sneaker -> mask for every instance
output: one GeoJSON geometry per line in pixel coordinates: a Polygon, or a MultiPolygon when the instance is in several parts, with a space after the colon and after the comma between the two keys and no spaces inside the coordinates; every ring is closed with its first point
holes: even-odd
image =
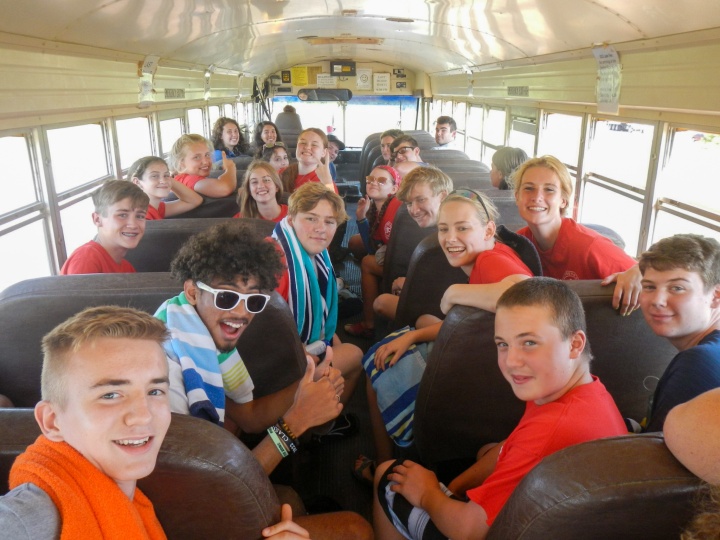
{"type": "Polygon", "coordinates": [[[357,416],[352,413],[345,413],[337,417],[329,431],[322,435],[313,435],[313,441],[319,443],[324,443],[333,440],[341,440],[355,435],[359,430],[359,421],[357,416]]]}

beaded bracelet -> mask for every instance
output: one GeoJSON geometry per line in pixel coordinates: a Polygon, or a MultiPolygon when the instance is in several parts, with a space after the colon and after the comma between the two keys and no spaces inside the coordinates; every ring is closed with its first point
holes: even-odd
{"type": "Polygon", "coordinates": [[[283,459],[289,455],[289,454],[284,445],[278,436],[275,432],[272,427],[267,430],[276,447],[280,453],[283,459]]]}
{"type": "Polygon", "coordinates": [[[288,448],[293,454],[297,452],[297,447],[286,433],[282,430],[278,424],[276,424],[270,427],[279,438],[288,448]]]}

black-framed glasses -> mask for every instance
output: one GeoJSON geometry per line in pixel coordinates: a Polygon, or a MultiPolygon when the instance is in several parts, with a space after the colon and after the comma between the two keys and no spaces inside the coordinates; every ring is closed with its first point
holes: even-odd
{"type": "Polygon", "coordinates": [[[472,189],[464,188],[454,190],[449,195],[458,195],[463,197],[480,203],[484,210],[488,221],[492,221],[487,208],[484,201],[484,197],[478,192],[472,189]]]}
{"type": "Polygon", "coordinates": [[[224,289],[215,289],[197,280],[196,285],[200,289],[213,294],[215,307],[226,312],[233,309],[243,300],[245,301],[245,307],[248,312],[255,314],[261,312],[267,304],[270,298],[269,295],[258,293],[245,294],[230,290],[224,289]]]}
{"type": "Polygon", "coordinates": [[[384,177],[382,177],[366,176],[366,184],[386,185],[386,184],[394,182],[392,180],[384,177]]]}
{"type": "Polygon", "coordinates": [[[392,153],[393,156],[400,155],[404,155],[407,151],[412,150],[413,150],[419,147],[416,146],[405,146],[407,147],[402,147],[397,149],[393,152],[392,153]]]}

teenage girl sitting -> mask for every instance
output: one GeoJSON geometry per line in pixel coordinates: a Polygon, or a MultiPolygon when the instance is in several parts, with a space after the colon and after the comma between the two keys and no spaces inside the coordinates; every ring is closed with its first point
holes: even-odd
{"type": "Polygon", "coordinates": [[[239,124],[235,120],[225,117],[221,117],[214,124],[211,137],[214,149],[213,156],[213,163],[222,159],[223,150],[228,158],[249,154],[249,148],[242,135],[239,124]]]}
{"type": "Polygon", "coordinates": [[[289,166],[290,162],[286,146],[283,142],[276,142],[271,146],[265,146],[262,153],[261,159],[269,163],[277,171],[283,170],[289,166]]]}
{"type": "Polygon", "coordinates": [[[280,203],[283,188],[277,173],[270,164],[264,161],[255,160],[248,167],[245,173],[241,189],[238,194],[238,204],[241,211],[233,217],[240,218],[257,218],[275,222],[281,221],[287,214],[288,206],[280,203]]]}
{"type": "Polygon", "coordinates": [[[509,190],[513,189],[512,180],[512,174],[528,157],[525,151],[519,148],[507,147],[501,147],[492,155],[491,164],[490,179],[493,187],[503,190],[509,190]]]}
{"type": "Polygon", "coordinates": [[[282,142],[282,138],[276,125],[270,121],[262,121],[257,124],[254,133],[254,153],[255,157],[260,158],[265,147],[272,147],[277,142],[282,142]]]}
{"type": "Polygon", "coordinates": [[[329,167],[328,148],[328,140],[326,134],[318,128],[307,128],[299,134],[296,152],[297,163],[290,164],[286,169],[279,171],[284,188],[289,194],[305,184],[311,182],[317,182],[322,184],[328,189],[337,193],[337,189],[332,179],[329,167]]]}
{"type": "MultiPolygon", "coordinates": [[[[572,200],[573,182],[568,170],[563,163],[553,156],[543,156],[526,160],[513,174],[516,201],[520,215],[529,224],[517,232],[532,241],[538,252],[544,276],[565,280],[580,280],[603,279],[603,286],[617,281],[612,305],[624,315],[631,313],[638,305],[642,277],[635,261],[620,248],[607,238],[566,216],[572,200]]],[[[441,300],[441,310],[446,314],[454,304],[463,304],[494,312],[497,301],[501,294],[522,277],[510,276],[499,283],[483,287],[472,287],[462,284],[451,285],[441,300]]]]}
{"type": "Polygon", "coordinates": [[[172,178],[167,164],[164,159],[154,156],[148,156],[138,159],[129,169],[127,178],[142,189],[148,196],[150,200],[145,220],[155,220],[177,215],[184,213],[202,204],[203,197],[191,189],[172,178]],[[177,196],[177,200],[164,202],[171,192],[177,196]]]}
{"type": "Polygon", "coordinates": [[[212,154],[210,142],[201,135],[193,134],[184,134],[174,144],[171,150],[171,159],[173,168],[176,172],[175,179],[188,187],[205,196],[219,198],[231,195],[237,188],[236,167],[234,162],[221,151],[222,167],[225,171],[217,178],[209,178],[212,165],[212,154]]]}
{"type": "MultiPolygon", "coordinates": [[[[392,446],[390,437],[400,446],[408,446],[412,441],[415,397],[431,344],[437,337],[443,322],[433,316],[423,314],[418,320],[415,328],[407,327],[391,334],[370,349],[363,358],[363,364],[372,384],[366,385],[377,458],[381,460],[392,459],[392,446]],[[401,411],[400,417],[391,411],[401,411]]],[[[441,204],[438,216],[438,240],[451,266],[460,268],[468,275],[470,286],[498,282],[511,275],[522,275],[530,278],[533,274],[513,249],[497,241],[495,236],[497,211],[488,198],[477,192],[460,188],[446,197],[441,204]]],[[[359,476],[370,464],[368,459],[362,457],[355,465],[359,476]]],[[[367,480],[371,471],[367,470],[367,480]]]]}
{"type": "Polygon", "coordinates": [[[366,180],[367,196],[358,200],[356,212],[357,224],[360,234],[350,237],[349,246],[351,252],[356,253],[363,248],[367,254],[361,260],[361,280],[363,307],[363,321],[347,324],[343,328],[350,335],[367,338],[374,337],[374,314],[373,303],[379,294],[380,281],[383,276],[383,266],[385,250],[389,240],[395,215],[402,202],[395,196],[401,181],[399,173],[393,167],[381,165],[374,168],[366,180]]]}

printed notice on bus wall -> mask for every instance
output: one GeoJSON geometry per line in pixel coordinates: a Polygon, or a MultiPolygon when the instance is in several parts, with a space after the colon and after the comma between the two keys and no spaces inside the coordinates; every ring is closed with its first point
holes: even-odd
{"type": "Polygon", "coordinates": [[[337,88],[337,77],[330,74],[325,73],[321,73],[316,75],[317,81],[317,86],[320,88],[337,88]]]}
{"type": "Polygon", "coordinates": [[[593,47],[593,54],[597,60],[598,68],[596,93],[597,107],[598,113],[612,114],[616,116],[619,112],[619,97],[621,86],[621,66],[617,52],[612,46],[593,47]]]}
{"type": "Polygon", "coordinates": [[[390,73],[373,73],[374,93],[390,93],[390,73]]]}
{"type": "Polygon", "coordinates": [[[291,67],[291,75],[294,86],[308,86],[308,76],[307,67],[291,67]]]}

